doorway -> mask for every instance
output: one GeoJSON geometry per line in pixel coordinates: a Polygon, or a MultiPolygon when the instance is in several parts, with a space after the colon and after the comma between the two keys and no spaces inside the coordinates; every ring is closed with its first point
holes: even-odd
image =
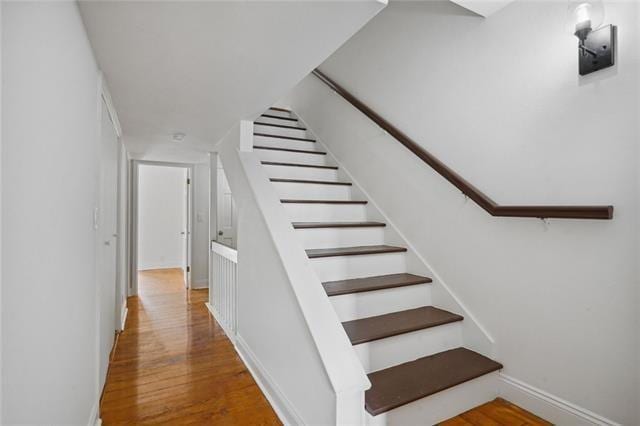
{"type": "Polygon", "coordinates": [[[216,177],[215,190],[217,235],[215,237],[216,241],[229,247],[236,248],[237,238],[237,210],[226,174],[219,156],[216,156],[216,177]]]}
{"type": "Polygon", "coordinates": [[[131,268],[132,276],[131,295],[138,295],[138,280],[140,272],[161,271],[169,271],[178,272],[182,276],[183,288],[187,289],[191,287],[192,227],[192,182],[193,166],[188,164],[155,162],[134,160],[133,167],[132,234],[132,245],[131,268]]]}

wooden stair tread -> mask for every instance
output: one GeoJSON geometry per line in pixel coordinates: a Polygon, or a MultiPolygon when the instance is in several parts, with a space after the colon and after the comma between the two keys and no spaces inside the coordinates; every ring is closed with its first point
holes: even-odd
{"type": "Polygon", "coordinates": [[[280,124],[268,123],[254,122],[254,125],[266,126],[273,127],[289,129],[304,131],[308,130],[305,128],[294,126],[280,124]]]}
{"type": "Polygon", "coordinates": [[[399,247],[384,245],[372,245],[370,246],[338,247],[334,248],[310,249],[305,250],[309,258],[316,258],[340,256],[364,255],[371,254],[378,254],[402,252],[406,252],[408,250],[403,247],[399,247]]]}
{"type": "Polygon", "coordinates": [[[353,204],[358,205],[363,205],[369,202],[365,200],[326,200],[304,199],[280,199],[281,203],[304,204],[344,204],[349,205],[353,204]]]}
{"type": "Polygon", "coordinates": [[[326,155],[326,152],[310,150],[305,150],[288,148],[274,147],[268,146],[254,145],[254,149],[268,150],[277,151],[291,152],[300,153],[311,154],[322,155],[326,155]]]}
{"type": "Polygon", "coordinates": [[[393,274],[335,281],[325,282],[322,284],[328,296],[332,296],[362,292],[372,291],[399,287],[429,283],[433,282],[431,278],[405,273],[393,274]]]}
{"type": "Polygon", "coordinates": [[[387,225],[381,222],[367,221],[361,222],[293,222],[294,229],[303,229],[326,228],[343,228],[366,227],[384,227],[387,225]]]}
{"type": "Polygon", "coordinates": [[[365,392],[365,408],[371,415],[377,415],[468,381],[501,369],[501,364],[465,348],[457,348],[367,374],[372,385],[370,389],[365,392]]]}
{"type": "Polygon", "coordinates": [[[270,182],[292,183],[315,184],[339,185],[349,186],[353,185],[349,182],[328,181],[318,180],[294,179],[284,178],[270,178],[270,182]]]}
{"type": "Polygon", "coordinates": [[[261,161],[261,164],[266,165],[278,166],[301,167],[312,168],[327,169],[331,169],[336,170],[339,168],[336,166],[317,165],[309,164],[295,163],[283,162],[265,161],[261,161]]]}
{"type": "Polygon", "coordinates": [[[285,120],[290,121],[298,121],[298,119],[289,117],[281,117],[276,115],[270,114],[264,113],[266,114],[261,114],[262,117],[277,119],[285,120]]]}
{"type": "Polygon", "coordinates": [[[387,314],[347,321],[342,323],[345,330],[352,344],[355,345],[415,331],[451,323],[463,320],[462,316],[430,306],[425,306],[419,308],[411,309],[387,314]]]}
{"type": "Polygon", "coordinates": [[[288,136],[281,135],[265,134],[267,133],[254,132],[253,135],[256,136],[273,138],[280,139],[294,140],[298,141],[311,142],[316,142],[316,140],[307,138],[288,136]]]}

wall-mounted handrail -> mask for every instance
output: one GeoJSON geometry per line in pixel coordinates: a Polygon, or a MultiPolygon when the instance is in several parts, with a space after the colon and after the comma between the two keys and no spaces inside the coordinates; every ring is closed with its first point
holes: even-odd
{"type": "Polygon", "coordinates": [[[553,218],[582,219],[613,219],[613,206],[546,206],[542,205],[508,206],[499,205],[489,197],[426,150],[400,130],[386,120],[357,98],[318,69],[314,69],[313,74],[333,90],[397,140],[443,177],[455,186],[464,194],[493,216],[511,217],[553,218]]]}

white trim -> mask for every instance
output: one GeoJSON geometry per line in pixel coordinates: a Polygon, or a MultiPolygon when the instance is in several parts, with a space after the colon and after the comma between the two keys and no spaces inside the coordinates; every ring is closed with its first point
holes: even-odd
{"type": "Polygon", "coordinates": [[[87,425],[90,426],[97,426],[101,425],[102,422],[99,416],[99,398],[94,404],[91,410],[87,425]]]}
{"type": "Polygon", "coordinates": [[[499,378],[499,395],[513,403],[518,405],[551,422],[561,425],[595,425],[620,426],[620,424],[614,421],[601,416],[591,411],[563,399],[505,374],[500,373],[499,378]]]}
{"type": "MultiPolygon", "coordinates": [[[[140,165],[151,165],[167,167],[185,168],[192,183],[189,188],[188,229],[188,245],[187,264],[192,267],[191,265],[194,241],[192,227],[195,222],[194,195],[193,191],[194,185],[194,175],[195,163],[168,162],[132,159],[131,162],[132,171],[131,175],[132,177],[130,191],[131,191],[130,228],[130,238],[129,242],[130,246],[129,272],[131,285],[129,295],[138,295],[138,246],[137,242],[138,238],[138,214],[139,168],[140,165]]],[[[191,288],[191,282],[187,282],[187,288],[191,288]]]]}
{"type": "Polygon", "coordinates": [[[122,311],[122,314],[120,324],[120,331],[124,331],[125,329],[126,320],[128,315],[128,309],[126,305],[125,305],[122,311]]]}
{"type": "Polygon", "coordinates": [[[236,336],[231,332],[233,331],[229,330],[225,323],[212,305],[208,302],[206,302],[205,305],[218,324],[223,330],[226,336],[235,344],[236,336]]]}
{"type": "Polygon", "coordinates": [[[234,343],[236,351],[251,374],[277,415],[281,422],[285,425],[302,425],[306,423],[295,410],[294,406],[279,389],[277,385],[241,336],[237,335],[234,343]]]}
{"type": "Polygon", "coordinates": [[[205,289],[209,287],[209,280],[206,278],[201,278],[203,279],[192,280],[192,289],[205,289]]]}
{"type": "Polygon", "coordinates": [[[179,261],[166,261],[162,263],[148,263],[138,264],[138,271],[150,270],[165,269],[179,269],[184,270],[182,261],[178,260],[179,261]]]}
{"type": "Polygon", "coordinates": [[[234,263],[238,262],[237,257],[238,259],[238,251],[235,249],[220,243],[216,241],[211,241],[211,251],[216,253],[225,258],[228,259],[234,263]]]}

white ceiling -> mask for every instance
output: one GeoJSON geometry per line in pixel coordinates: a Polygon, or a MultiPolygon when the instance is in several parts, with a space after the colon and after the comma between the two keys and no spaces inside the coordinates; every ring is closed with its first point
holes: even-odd
{"type": "Polygon", "coordinates": [[[483,17],[487,17],[495,13],[514,1],[515,0],[451,0],[452,2],[457,4],[483,17]]]}
{"type": "Polygon", "coordinates": [[[123,130],[125,145],[135,157],[180,161],[193,161],[211,148],[239,118],[253,118],[274,103],[384,7],[384,2],[369,0],[355,1],[232,1],[224,2],[158,1],[80,1],[80,9],[97,61],[106,78],[123,130]],[[174,132],[186,132],[185,141],[180,144],[170,141],[174,132]]]}

